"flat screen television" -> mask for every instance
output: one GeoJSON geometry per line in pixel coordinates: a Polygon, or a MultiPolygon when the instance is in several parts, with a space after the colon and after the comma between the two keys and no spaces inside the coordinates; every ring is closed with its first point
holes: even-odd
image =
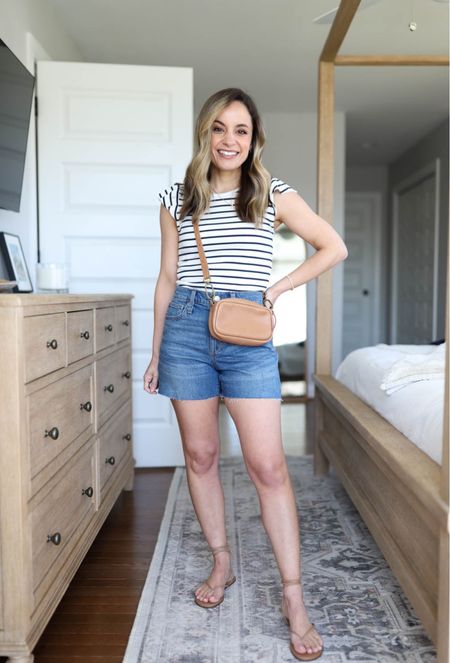
{"type": "Polygon", "coordinates": [[[6,45],[1,39],[0,42],[0,208],[19,212],[29,128],[35,78],[6,45]]]}

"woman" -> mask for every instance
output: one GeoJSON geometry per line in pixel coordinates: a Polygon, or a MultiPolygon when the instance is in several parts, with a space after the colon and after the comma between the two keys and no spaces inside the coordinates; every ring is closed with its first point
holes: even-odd
{"type": "Polygon", "coordinates": [[[160,222],[162,239],[161,266],[155,292],[152,358],[144,376],[144,388],[150,394],[160,393],[171,398],[180,430],[190,493],[200,525],[213,554],[214,566],[209,576],[195,591],[195,603],[207,609],[222,603],[225,589],[235,582],[226,537],[223,492],[219,476],[219,439],[218,420],[219,396],[223,398],[237,429],[247,470],[257,490],[263,523],[272,545],[283,583],[282,611],[291,628],[290,652],[299,660],[313,660],[320,656],[323,648],[320,636],[309,620],[304,605],[300,574],[300,540],[296,505],[282,445],[280,407],[281,396],[277,357],[271,341],[261,346],[252,347],[218,342],[208,332],[209,299],[206,293],[192,223],[198,223],[214,290],[221,298],[237,296],[271,306],[286,290],[297,287],[325,272],[347,256],[345,244],[329,223],[317,216],[296,191],[279,180],[271,178],[261,161],[265,137],[260,117],[252,99],[241,89],[229,88],[211,95],[200,112],[196,127],[197,151],[186,171],[185,180],[161,194],[160,222]],[[268,288],[272,259],[273,231],[281,223],[312,245],[317,251],[293,271],[268,288]]]}

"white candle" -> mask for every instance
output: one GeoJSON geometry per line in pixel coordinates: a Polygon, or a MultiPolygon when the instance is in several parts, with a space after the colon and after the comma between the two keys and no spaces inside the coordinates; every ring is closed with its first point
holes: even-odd
{"type": "Polygon", "coordinates": [[[54,263],[37,263],[37,288],[45,290],[50,290],[65,289],[67,286],[65,265],[54,263]]]}

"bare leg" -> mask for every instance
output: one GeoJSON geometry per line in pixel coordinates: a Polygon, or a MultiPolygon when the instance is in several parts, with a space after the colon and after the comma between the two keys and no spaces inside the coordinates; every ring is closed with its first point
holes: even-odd
{"type": "MultiPolygon", "coordinates": [[[[219,398],[213,398],[205,400],[173,400],[172,402],[178,421],[186,464],[186,470],[188,485],[195,512],[210,548],[224,545],[227,540],[225,524],[224,496],[219,474],[220,445],[218,419],[219,398]]],[[[196,589],[195,594],[200,600],[214,602],[220,599],[223,594],[223,587],[231,574],[230,554],[226,551],[214,554],[214,566],[209,578],[196,589]]]]}
{"type": "MultiPolygon", "coordinates": [[[[301,578],[300,561],[300,539],[297,509],[282,444],[281,431],[281,402],[275,399],[224,399],[238,431],[244,458],[249,475],[255,485],[259,499],[263,524],[270,539],[282,579],[292,579],[301,578]]],[[[285,608],[290,620],[290,629],[304,635],[310,623],[304,604],[301,584],[284,587],[283,596],[285,608]]],[[[311,629],[304,639],[292,634],[292,642],[298,653],[309,653],[318,652],[322,645],[322,640],[315,629],[311,629]]]]}

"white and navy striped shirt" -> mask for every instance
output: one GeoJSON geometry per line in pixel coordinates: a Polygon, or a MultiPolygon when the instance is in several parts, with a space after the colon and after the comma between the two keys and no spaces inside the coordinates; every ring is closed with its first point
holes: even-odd
{"type": "MultiPolygon", "coordinates": [[[[264,291],[268,286],[272,268],[274,223],[276,211],[273,193],[277,191],[284,193],[295,190],[279,179],[271,178],[269,201],[261,227],[256,227],[254,223],[242,221],[236,214],[234,203],[239,189],[225,193],[212,194],[210,206],[199,221],[199,229],[212,283],[215,290],[230,291],[264,291]]],[[[159,194],[160,201],[169,212],[176,222],[179,234],[177,277],[177,284],[195,289],[204,289],[203,276],[193,228],[191,214],[180,220],[179,215],[183,202],[183,183],[175,183],[167,190],[159,194]]]]}

